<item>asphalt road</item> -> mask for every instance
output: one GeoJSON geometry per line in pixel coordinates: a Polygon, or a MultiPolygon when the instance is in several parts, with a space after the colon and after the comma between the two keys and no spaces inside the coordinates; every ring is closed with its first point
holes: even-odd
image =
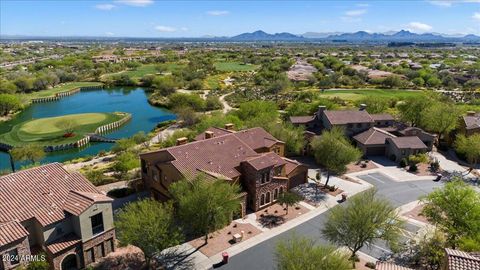
{"type": "MultiPolygon", "coordinates": [[[[277,241],[288,236],[292,233],[314,239],[320,244],[328,242],[321,236],[320,231],[327,217],[327,211],[306,222],[242,252],[230,258],[228,264],[218,267],[218,269],[249,270],[267,270],[274,269],[275,264],[274,259],[275,246],[277,241]]],[[[397,207],[413,201],[417,200],[419,196],[429,193],[436,187],[441,187],[442,183],[430,181],[420,181],[398,182],[393,181],[385,175],[373,175],[373,178],[365,178],[365,180],[377,187],[379,195],[383,196],[393,203],[397,207]]],[[[374,244],[373,248],[363,248],[362,251],[374,257],[378,258],[384,254],[388,249],[383,241],[379,241],[374,244]]],[[[409,225],[406,230],[413,232],[416,228],[409,225]]]]}

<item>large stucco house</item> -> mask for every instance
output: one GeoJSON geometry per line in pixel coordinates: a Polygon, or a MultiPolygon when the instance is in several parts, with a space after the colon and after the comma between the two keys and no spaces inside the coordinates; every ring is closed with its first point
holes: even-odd
{"type": "Polygon", "coordinates": [[[376,156],[383,155],[397,162],[411,155],[431,151],[435,140],[436,136],[416,127],[410,127],[395,121],[393,117],[389,114],[371,114],[366,111],[366,105],[362,104],[358,110],[327,110],[325,106],[319,106],[317,112],[312,116],[300,116],[290,117],[291,124],[298,126],[304,126],[306,129],[306,133],[310,139],[316,134],[319,135],[325,130],[329,130],[335,127],[339,127],[345,130],[345,134],[350,137],[356,146],[363,152],[364,156],[376,156]]]}
{"type": "Polygon", "coordinates": [[[247,208],[257,211],[275,202],[279,195],[283,192],[307,181],[307,167],[296,161],[284,157],[284,142],[278,140],[261,128],[254,128],[245,130],[235,131],[230,123],[223,128],[212,127],[196,137],[194,142],[187,142],[187,138],[179,138],[175,146],[140,155],[142,176],[144,183],[154,198],[164,201],[170,198],[168,189],[170,184],[185,178],[190,178],[202,173],[208,177],[238,184],[243,188],[241,208],[242,217],[246,212],[247,208]]]}
{"type": "Polygon", "coordinates": [[[102,194],[85,178],[81,174],[68,172],[58,162],[26,170],[0,177],[0,256],[12,259],[0,261],[0,269],[14,269],[21,265],[28,264],[29,255],[44,253],[53,270],[75,269],[81,269],[104,256],[114,250],[115,236],[115,231],[113,223],[112,199],[102,194]]]}

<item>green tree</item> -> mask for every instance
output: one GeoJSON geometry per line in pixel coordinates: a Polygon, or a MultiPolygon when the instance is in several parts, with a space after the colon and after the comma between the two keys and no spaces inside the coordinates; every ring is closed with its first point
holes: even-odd
{"type": "Polygon", "coordinates": [[[403,81],[401,77],[397,75],[389,75],[391,76],[387,76],[382,82],[383,85],[389,88],[395,88],[403,86],[403,81]]]}
{"type": "MultiPolygon", "coordinates": [[[[397,247],[397,242],[399,238],[403,225],[394,206],[388,200],[378,197],[375,189],[370,189],[352,197],[346,206],[339,206],[331,209],[324,227],[321,231],[324,237],[333,243],[347,247],[352,253],[351,259],[356,258],[356,252],[366,245],[371,244],[376,240],[380,239],[384,240],[393,248],[397,247]]],[[[352,260],[354,266],[355,262],[352,260]]]]}
{"type": "Polygon", "coordinates": [[[459,179],[454,180],[456,181],[446,183],[443,188],[435,190],[431,193],[422,197],[421,201],[425,203],[422,213],[428,221],[436,225],[440,230],[446,234],[447,240],[447,244],[454,249],[458,246],[459,242],[462,237],[478,237],[480,234],[480,195],[476,190],[459,179]]]}
{"type": "Polygon", "coordinates": [[[155,77],[151,83],[151,84],[155,90],[159,92],[162,96],[167,96],[174,93],[177,87],[177,85],[171,76],[166,76],[162,77],[155,77]]]}
{"type": "Polygon", "coordinates": [[[115,161],[112,166],[112,169],[117,173],[119,177],[123,177],[131,170],[140,167],[140,162],[136,154],[130,151],[126,151],[119,154],[115,157],[115,161]]]}
{"type": "Polygon", "coordinates": [[[138,132],[132,136],[132,140],[138,145],[138,144],[142,144],[145,148],[149,148],[150,142],[149,136],[144,133],[146,132],[141,131],[139,132],[138,132]]]}
{"type": "Polygon", "coordinates": [[[50,266],[50,265],[47,260],[46,254],[42,252],[43,253],[38,254],[38,256],[42,256],[46,259],[44,260],[31,260],[25,268],[27,270],[47,270],[51,269],[50,266]]]}
{"type": "Polygon", "coordinates": [[[0,116],[6,115],[10,113],[12,111],[20,109],[22,105],[18,97],[14,95],[8,94],[0,94],[0,116]]]}
{"type": "Polygon", "coordinates": [[[174,213],[173,206],[167,203],[163,204],[151,199],[147,199],[135,202],[126,205],[118,215],[115,223],[117,232],[117,237],[121,246],[125,246],[131,244],[141,249],[144,254],[147,269],[151,268],[151,260],[163,250],[170,247],[180,244],[183,239],[181,232],[175,221],[173,213],[174,213]]]}
{"type": "Polygon", "coordinates": [[[288,214],[288,211],[289,207],[292,207],[298,204],[302,199],[303,198],[299,195],[295,193],[287,191],[280,194],[277,201],[278,204],[283,205],[286,207],[286,214],[288,214]]]}
{"type": "Polygon", "coordinates": [[[77,125],[75,121],[67,119],[62,119],[56,123],[56,126],[64,131],[64,135],[73,134],[74,130],[77,125]]]}
{"type": "Polygon", "coordinates": [[[134,147],[136,144],[135,140],[132,138],[123,138],[125,139],[121,139],[115,142],[115,144],[112,148],[112,152],[117,153],[123,152],[128,150],[134,147]]]}
{"type": "Polygon", "coordinates": [[[321,136],[315,137],[311,143],[312,148],[316,162],[324,167],[327,172],[327,178],[325,186],[328,186],[329,179],[331,174],[343,174],[347,169],[346,165],[357,160],[362,156],[360,150],[351,145],[349,141],[344,134],[343,129],[334,127],[332,130],[324,132],[321,136]]]}
{"type": "Polygon", "coordinates": [[[435,103],[430,106],[424,110],[423,115],[423,120],[421,121],[423,125],[427,130],[435,132],[439,134],[439,139],[446,135],[451,131],[455,129],[458,121],[459,114],[459,110],[452,104],[439,103],[435,103]]]}
{"type": "Polygon", "coordinates": [[[44,158],[45,157],[45,153],[43,147],[36,145],[25,145],[25,146],[13,148],[10,152],[11,155],[15,161],[28,161],[33,164],[34,163],[38,162],[44,158]]]}
{"type": "Polygon", "coordinates": [[[240,209],[240,202],[239,197],[240,187],[236,184],[231,184],[223,180],[217,180],[207,179],[205,175],[200,174],[191,179],[179,181],[174,183],[170,186],[170,192],[174,199],[178,209],[178,216],[183,224],[192,231],[192,233],[205,236],[205,243],[208,243],[208,234],[224,227],[231,221],[232,214],[240,209]]]}
{"type": "Polygon", "coordinates": [[[348,259],[348,255],[345,254],[333,247],[329,246],[316,245],[314,240],[293,235],[287,239],[282,240],[277,243],[275,255],[277,265],[276,269],[281,270],[347,270],[351,269],[348,259]]]}
{"type": "Polygon", "coordinates": [[[426,98],[409,97],[398,105],[398,109],[400,114],[400,117],[402,121],[411,123],[412,126],[417,126],[422,124],[423,116],[425,109],[432,105],[432,101],[426,98]]]}
{"type": "Polygon", "coordinates": [[[480,134],[474,134],[468,137],[462,134],[458,134],[456,138],[454,145],[457,152],[465,156],[466,160],[470,163],[470,169],[472,170],[478,162],[480,155],[480,134]]]}

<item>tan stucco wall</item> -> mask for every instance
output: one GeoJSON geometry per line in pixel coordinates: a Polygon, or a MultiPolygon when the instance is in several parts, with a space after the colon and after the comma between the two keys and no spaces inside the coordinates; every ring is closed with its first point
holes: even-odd
{"type": "Polygon", "coordinates": [[[44,228],[43,235],[44,240],[47,244],[73,231],[71,220],[70,218],[67,219],[65,219],[60,222],[53,224],[50,225],[44,228]],[[63,232],[61,234],[59,230],[60,228],[63,232]]]}
{"type": "Polygon", "coordinates": [[[87,241],[93,237],[90,217],[102,212],[103,219],[104,231],[108,231],[114,227],[113,219],[113,215],[111,203],[98,203],[93,205],[85,211],[80,215],[79,214],[77,223],[80,227],[80,233],[79,235],[82,239],[82,241],[87,241]]]}

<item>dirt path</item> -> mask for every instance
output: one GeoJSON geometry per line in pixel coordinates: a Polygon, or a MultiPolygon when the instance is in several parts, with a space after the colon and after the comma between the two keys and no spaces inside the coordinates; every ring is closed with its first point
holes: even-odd
{"type": "Polygon", "coordinates": [[[221,96],[220,97],[219,99],[221,103],[222,103],[224,108],[223,109],[223,113],[226,113],[233,109],[235,109],[229,105],[226,101],[225,98],[230,95],[234,93],[235,92],[231,92],[226,94],[225,94],[221,96]]]}

